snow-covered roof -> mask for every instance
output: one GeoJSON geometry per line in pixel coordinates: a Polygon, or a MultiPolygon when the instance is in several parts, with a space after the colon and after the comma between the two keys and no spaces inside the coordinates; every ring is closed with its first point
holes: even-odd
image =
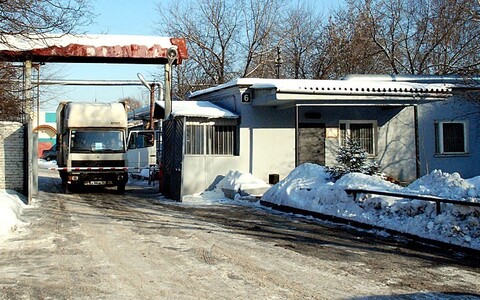
{"type": "Polygon", "coordinates": [[[240,78],[218,86],[195,92],[190,95],[190,99],[209,98],[215,94],[220,94],[224,91],[235,87],[253,90],[252,100],[251,101],[253,106],[274,106],[283,105],[296,100],[319,101],[327,101],[330,103],[341,101],[356,101],[360,104],[370,101],[385,101],[392,100],[397,104],[410,104],[419,100],[439,100],[447,97],[452,93],[451,84],[445,83],[430,83],[402,82],[371,80],[315,80],[293,79],[271,79],[249,78],[240,78]]]}
{"type": "Polygon", "coordinates": [[[102,62],[114,60],[120,62],[165,63],[168,49],[175,48],[178,52],[178,64],[184,59],[188,58],[186,47],[185,39],[179,38],[152,36],[124,35],[102,35],[98,34],[80,35],[61,35],[50,34],[46,35],[29,35],[25,36],[15,35],[7,35],[2,37],[2,43],[0,43],[0,56],[4,59],[24,59],[28,57],[35,61],[58,61],[67,62],[90,61],[95,60],[102,62]]]}
{"type": "MultiPolygon", "coordinates": [[[[238,115],[235,114],[208,101],[172,101],[172,110],[171,115],[174,117],[179,116],[194,117],[217,118],[238,118],[238,115]]],[[[164,108],[164,101],[156,101],[157,104],[164,108]]]]}
{"type": "Polygon", "coordinates": [[[373,78],[369,80],[365,79],[361,80],[317,80],[295,79],[274,79],[252,78],[239,78],[217,86],[192,93],[191,97],[193,97],[236,86],[245,87],[249,87],[253,89],[263,89],[274,88],[279,92],[287,92],[309,94],[364,94],[387,93],[395,94],[426,93],[449,93],[451,90],[451,85],[446,83],[444,84],[439,83],[433,84],[420,83],[410,82],[380,81],[373,78]]]}

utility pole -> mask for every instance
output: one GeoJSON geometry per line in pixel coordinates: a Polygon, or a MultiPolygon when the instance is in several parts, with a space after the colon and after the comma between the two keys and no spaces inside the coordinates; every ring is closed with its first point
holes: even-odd
{"type": "Polygon", "coordinates": [[[280,47],[277,47],[277,56],[275,60],[276,76],[277,79],[281,78],[280,77],[280,70],[282,63],[283,65],[283,60],[281,56],[281,51],[280,47]]]}

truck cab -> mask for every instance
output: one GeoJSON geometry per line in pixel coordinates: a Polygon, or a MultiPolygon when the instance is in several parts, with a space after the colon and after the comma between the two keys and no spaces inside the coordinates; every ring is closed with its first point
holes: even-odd
{"type": "Polygon", "coordinates": [[[57,110],[57,126],[59,130],[57,137],[57,143],[59,147],[57,158],[58,168],[66,193],[74,187],[83,186],[117,186],[118,192],[123,193],[128,179],[127,167],[126,146],[127,119],[125,109],[122,103],[78,103],[69,102],[60,104],[57,110]]]}

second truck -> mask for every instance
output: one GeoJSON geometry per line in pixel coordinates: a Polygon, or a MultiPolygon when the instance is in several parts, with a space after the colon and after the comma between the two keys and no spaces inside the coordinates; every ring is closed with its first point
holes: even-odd
{"type": "Polygon", "coordinates": [[[98,103],[76,102],[61,102],[57,109],[57,143],[58,147],[57,160],[58,168],[64,189],[67,193],[73,188],[83,186],[116,186],[119,193],[123,193],[128,179],[126,147],[127,127],[127,115],[124,103],[98,103]]]}

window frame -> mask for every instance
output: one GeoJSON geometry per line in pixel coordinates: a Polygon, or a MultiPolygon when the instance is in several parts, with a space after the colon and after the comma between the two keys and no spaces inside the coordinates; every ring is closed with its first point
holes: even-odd
{"type": "Polygon", "coordinates": [[[187,121],[185,124],[184,155],[195,156],[238,156],[238,124],[229,124],[222,122],[218,123],[212,122],[199,122],[187,121]],[[196,126],[199,133],[200,131],[201,138],[197,136],[195,137],[201,141],[200,151],[195,151],[198,153],[190,153],[192,148],[188,139],[190,135],[192,126],[196,126]],[[220,141],[215,133],[222,132],[214,130],[217,128],[228,128],[228,135],[229,142],[226,144],[222,142],[223,148],[219,145],[215,146],[215,142],[219,143],[220,141]],[[225,146],[228,146],[227,151],[221,151],[224,153],[219,153],[221,148],[225,150],[225,146]]]}
{"type": "Polygon", "coordinates": [[[468,120],[436,120],[434,123],[434,130],[435,156],[456,156],[469,155],[468,129],[468,120]],[[444,124],[463,124],[463,144],[464,152],[445,152],[445,144],[443,131],[444,129],[444,124]]]}
{"type": "Polygon", "coordinates": [[[339,146],[345,146],[345,139],[342,139],[342,124],[345,124],[345,135],[346,139],[351,137],[350,126],[352,124],[371,124],[372,126],[372,143],[373,153],[369,153],[366,149],[368,157],[373,157],[377,156],[378,152],[377,142],[378,140],[378,129],[377,120],[339,120],[338,130],[339,130],[338,138],[339,146]]]}

